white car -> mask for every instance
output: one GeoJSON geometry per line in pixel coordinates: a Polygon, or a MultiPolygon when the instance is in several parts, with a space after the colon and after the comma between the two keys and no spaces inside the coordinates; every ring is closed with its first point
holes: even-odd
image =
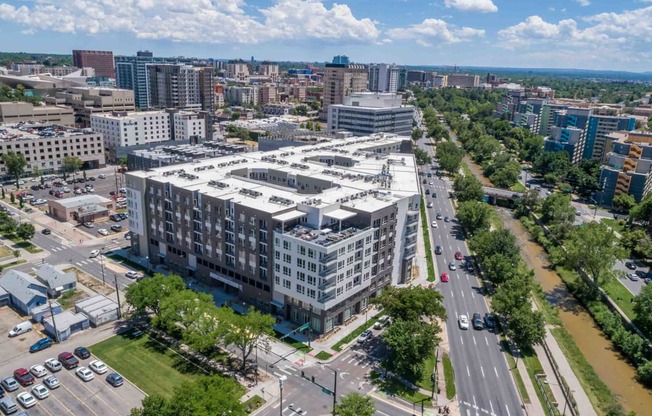
{"type": "Polygon", "coordinates": [[[98,177],[100,179],[104,179],[108,176],[104,174],[103,174],[99,174],[98,177]]]}
{"type": "Polygon", "coordinates": [[[34,377],[40,378],[45,376],[47,375],[47,371],[43,365],[37,364],[39,365],[34,365],[30,367],[30,371],[34,377]]]}
{"type": "Polygon", "coordinates": [[[438,228],[438,225],[436,221],[432,221],[431,225],[433,229],[434,228],[438,228]]]}
{"type": "Polygon", "coordinates": [[[51,390],[58,388],[60,385],[60,381],[53,375],[46,377],[43,381],[44,384],[51,390]]]}
{"type": "Polygon", "coordinates": [[[98,234],[100,234],[104,236],[105,236],[109,235],[109,231],[106,229],[98,229],[98,234]]]}
{"type": "Polygon", "coordinates": [[[47,398],[49,395],[49,391],[45,386],[41,384],[36,384],[31,390],[32,395],[41,400],[47,398]]]}
{"type": "Polygon", "coordinates": [[[91,370],[98,374],[103,374],[107,372],[108,368],[103,362],[99,360],[96,360],[89,363],[89,366],[91,370]]]}
{"type": "Polygon", "coordinates": [[[136,279],[141,276],[140,275],[140,274],[134,271],[129,271],[124,275],[128,278],[132,279],[136,279]]]}
{"type": "Polygon", "coordinates": [[[458,322],[460,329],[464,330],[468,330],[469,328],[469,321],[467,316],[465,315],[460,315],[458,319],[458,322]]]}
{"type": "Polygon", "coordinates": [[[94,379],[94,375],[92,371],[91,371],[86,367],[82,366],[77,369],[75,373],[81,379],[86,382],[90,381],[94,379]]]}
{"type": "Polygon", "coordinates": [[[89,255],[89,258],[93,258],[97,257],[100,253],[100,251],[98,250],[92,250],[89,255]]]}
{"type": "Polygon", "coordinates": [[[61,370],[62,366],[60,362],[56,359],[52,358],[48,358],[45,362],[45,366],[52,372],[57,372],[61,370]]]}
{"type": "Polygon", "coordinates": [[[35,405],[36,404],[36,400],[30,393],[26,392],[22,392],[16,396],[17,401],[25,408],[29,408],[35,405]]]}

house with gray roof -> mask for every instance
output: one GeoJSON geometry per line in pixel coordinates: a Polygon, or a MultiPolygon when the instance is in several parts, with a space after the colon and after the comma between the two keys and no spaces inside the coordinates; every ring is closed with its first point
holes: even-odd
{"type": "Polygon", "coordinates": [[[1,287],[0,288],[0,307],[9,305],[10,303],[9,293],[1,287]]]}
{"type": "Polygon", "coordinates": [[[65,272],[62,268],[48,264],[44,264],[36,271],[36,277],[38,281],[47,286],[47,293],[52,298],[57,297],[63,293],[68,291],[75,290],[77,281],[77,277],[75,271],[65,272]]]}
{"type": "Polygon", "coordinates": [[[38,281],[27,273],[22,272],[11,269],[3,273],[2,277],[0,277],[0,286],[9,294],[10,304],[13,307],[20,313],[24,315],[30,315],[32,308],[43,305],[47,303],[47,286],[38,281]]]}

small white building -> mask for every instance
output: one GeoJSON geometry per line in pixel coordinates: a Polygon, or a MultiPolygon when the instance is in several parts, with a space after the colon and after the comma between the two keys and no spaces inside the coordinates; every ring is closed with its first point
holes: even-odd
{"type": "Polygon", "coordinates": [[[103,295],[98,295],[75,302],[75,311],[84,315],[88,318],[91,326],[96,327],[108,322],[114,321],[118,319],[118,315],[119,308],[117,303],[103,295]]]}

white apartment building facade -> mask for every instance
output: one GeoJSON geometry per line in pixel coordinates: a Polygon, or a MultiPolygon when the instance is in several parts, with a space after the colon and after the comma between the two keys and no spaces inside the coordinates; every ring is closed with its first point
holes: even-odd
{"type": "Polygon", "coordinates": [[[206,126],[205,119],[195,112],[189,111],[172,112],[172,120],[173,140],[178,140],[196,142],[204,138],[206,134],[206,126]]]}
{"type": "Polygon", "coordinates": [[[354,93],[344,99],[343,104],[329,106],[328,114],[328,131],[333,132],[343,130],[348,131],[355,135],[362,136],[381,132],[407,135],[411,135],[415,107],[408,105],[402,105],[402,96],[388,93],[354,93]]]}

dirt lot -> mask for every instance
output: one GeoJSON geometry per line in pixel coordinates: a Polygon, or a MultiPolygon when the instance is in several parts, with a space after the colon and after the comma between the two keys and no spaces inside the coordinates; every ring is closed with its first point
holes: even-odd
{"type": "Polygon", "coordinates": [[[1,307],[0,312],[0,366],[11,362],[14,358],[24,354],[32,344],[42,337],[35,327],[32,331],[13,338],[8,337],[9,330],[19,323],[28,320],[28,317],[22,317],[9,307],[1,307]]]}

